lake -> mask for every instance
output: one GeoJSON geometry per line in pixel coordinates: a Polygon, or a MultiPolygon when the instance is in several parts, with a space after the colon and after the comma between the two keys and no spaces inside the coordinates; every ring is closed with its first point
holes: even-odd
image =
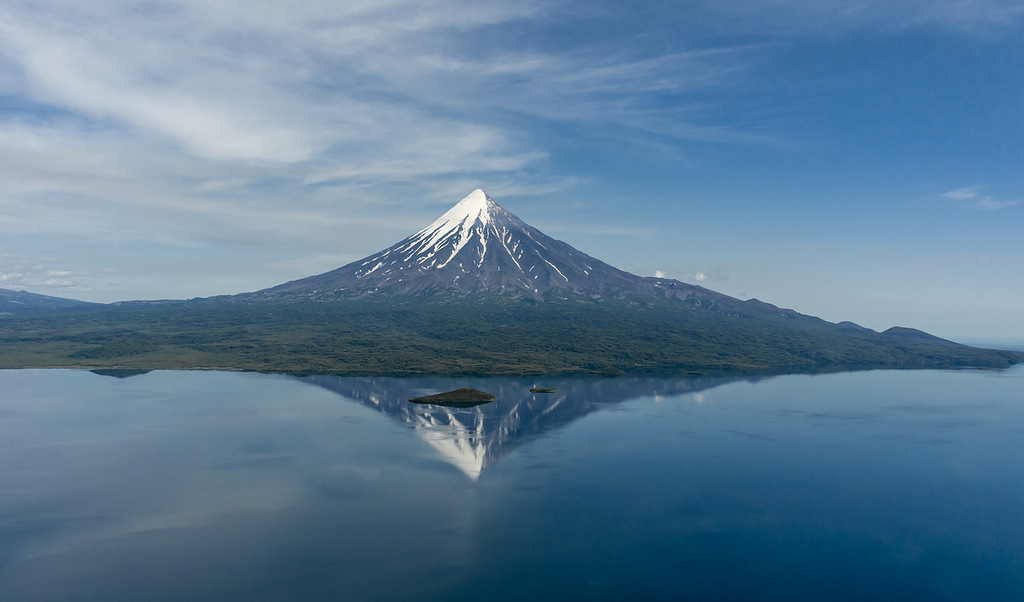
{"type": "Polygon", "coordinates": [[[226,372],[96,373],[60,370],[0,370],[0,599],[5,600],[675,600],[1024,600],[1024,366],[1005,371],[880,371],[726,379],[691,376],[676,379],[310,378],[226,372]],[[466,409],[410,404],[409,397],[472,386],[498,395],[495,402],[466,409]],[[556,394],[529,393],[534,385],[557,388],[556,394]]]}

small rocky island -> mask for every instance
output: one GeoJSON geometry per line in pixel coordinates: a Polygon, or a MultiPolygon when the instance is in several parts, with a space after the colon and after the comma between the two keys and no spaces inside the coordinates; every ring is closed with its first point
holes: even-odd
{"type": "Polygon", "coordinates": [[[496,399],[494,395],[474,388],[463,388],[455,390],[426,396],[417,397],[408,400],[413,403],[428,404],[462,408],[471,407],[494,401],[496,399]]]}

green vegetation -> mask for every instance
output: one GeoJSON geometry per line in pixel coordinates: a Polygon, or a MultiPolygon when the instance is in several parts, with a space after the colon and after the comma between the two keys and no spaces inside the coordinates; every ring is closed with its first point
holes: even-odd
{"type": "Polygon", "coordinates": [[[527,298],[497,295],[459,296],[439,294],[423,297],[338,298],[312,301],[300,296],[215,298],[176,302],[137,302],[106,306],[87,306],[0,318],[0,367],[77,367],[95,369],[219,369],[357,375],[504,375],[669,373],[737,371],[799,371],[878,367],[1004,367],[1024,361],[1024,354],[934,343],[925,338],[893,336],[835,324],[763,304],[738,302],[709,309],[681,301],[626,297],[601,300],[561,293],[542,302],[527,298]]]}

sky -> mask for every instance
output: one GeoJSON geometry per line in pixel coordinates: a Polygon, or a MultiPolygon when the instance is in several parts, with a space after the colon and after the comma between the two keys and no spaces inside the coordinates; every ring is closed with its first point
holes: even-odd
{"type": "Polygon", "coordinates": [[[877,330],[900,324],[964,342],[1024,341],[1024,5],[1016,1],[970,0],[501,1],[427,0],[232,1],[0,0],[0,287],[92,301],[202,297],[252,291],[333,269],[383,249],[424,227],[477,187],[543,232],[626,271],[679,279],[743,299],[755,298],[835,322],[849,320],[877,330]]]}

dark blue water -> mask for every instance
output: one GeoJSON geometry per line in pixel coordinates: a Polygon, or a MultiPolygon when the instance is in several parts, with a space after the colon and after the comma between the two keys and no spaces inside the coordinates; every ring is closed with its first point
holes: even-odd
{"type": "Polygon", "coordinates": [[[0,371],[0,600],[556,600],[687,599],[746,600],[1024,600],[1024,369],[1003,372],[886,371],[726,380],[702,378],[578,380],[297,378],[238,373],[156,372],[123,378],[78,371],[0,371]],[[496,402],[467,410],[409,404],[408,397],[471,385],[498,394],[496,402]],[[556,394],[530,394],[534,384],[559,388],[556,394]]]}

